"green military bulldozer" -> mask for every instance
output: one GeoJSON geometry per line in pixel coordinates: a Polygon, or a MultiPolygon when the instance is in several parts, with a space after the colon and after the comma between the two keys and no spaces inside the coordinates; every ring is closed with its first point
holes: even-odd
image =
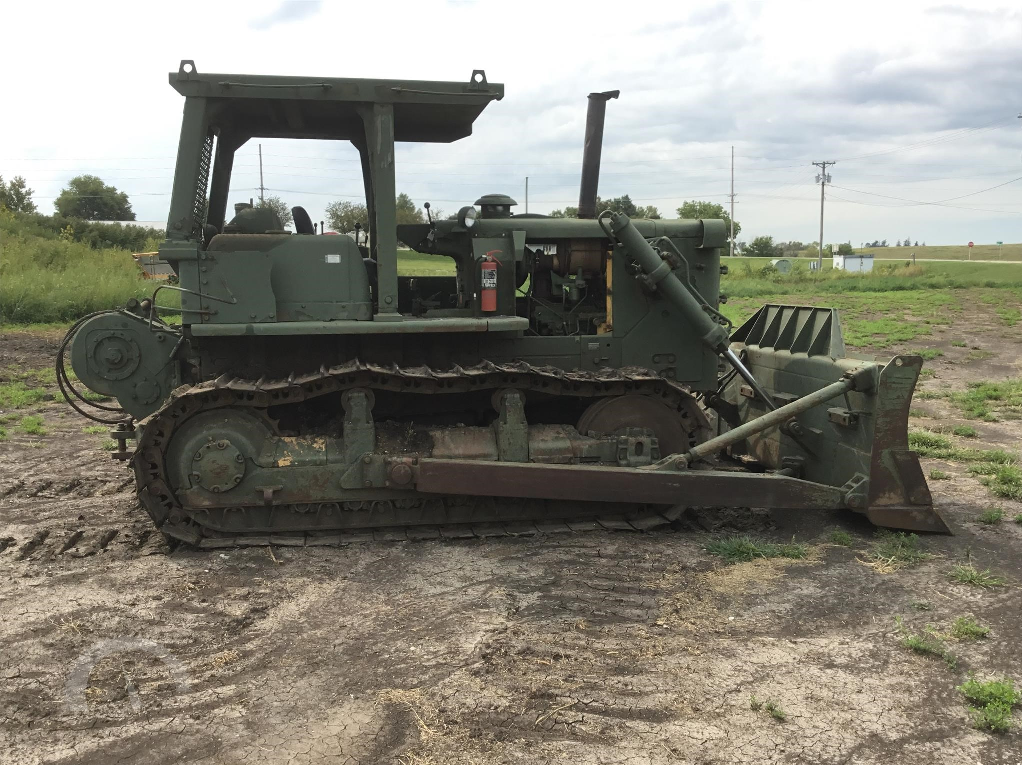
{"type": "Polygon", "coordinates": [[[171,265],[179,283],[158,285],[152,298],[85,317],[70,330],[57,356],[58,379],[72,407],[112,426],[119,459],[131,460],[142,505],[165,535],[202,547],[248,544],[328,544],[354,539],[464,536],[608,527],[645,529],[670,522],[687,508],[752,507],[853,511],[884,527],[947,532],[907,439],[907,416],[922,359],[903,355],[885,363],[846,357],[836,310],[768,304],[737,330],[718,311],[724,224],[716,220],[636,220],[595,209],[606,102],[617,92],[590,94],[578,219],[513,214],[514,199],[489,193],[448,220],[395,225],[395,142],[449,142],[466,138],[485,107],[504,94],[477,69],[467,82],[378,80],[202,74],[187,60],[169,80],[185,101],[167,232],[158,256],[171,265]],[[369,217],[367,246],[345,236],[317,236],[307,212],[294,207],[295,234],[287,233],[272,210],[242,206],[227,220],[229,183],[236,151],[252,138],[349,140],[360,152],[369,217]],[[419,251],[452,258],[454,276],[406,277],[398,274],[398,241],[419,251]],[[165,322],[160,294],[179,293],[181,324],[165,322]],[[118,403],[89,403],[65,369],[65,357],[85,387],[118,403]]]}

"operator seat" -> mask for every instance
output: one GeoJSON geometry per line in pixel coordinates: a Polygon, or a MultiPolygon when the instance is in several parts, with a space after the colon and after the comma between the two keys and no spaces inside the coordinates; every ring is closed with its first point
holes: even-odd
{"type": "Polygon", "coordinates": [[[300,206],[292,207],[292,214],[296,232],[298,234],[315,234],[314,226],[310,216],[304,208],[300,206]]]}

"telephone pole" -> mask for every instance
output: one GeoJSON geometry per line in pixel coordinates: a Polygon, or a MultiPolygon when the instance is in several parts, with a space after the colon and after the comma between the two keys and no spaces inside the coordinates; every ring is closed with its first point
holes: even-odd
{"type": "Polygon", "coordinates": [[[263,184],[263,166],[262,159],[261,144],[259,144],[259,162],[260,184],[259,191],[260,189],[260,200],[262,204],[264,201],[264,194],[265,188],[263,184]]]}
{"type": "Polygon", "coordinates": [[[527,175],[525,178],[525,213],[528,214],[529,204],[528,200],[529,196],[528,190],[529,186],[529,178],[527,175]]]}
{"type": "Polygon", "coordinates": [[[813,162],[812,164],[820,168],[821,172],[816,179],[821,185],[820,233],[819,240],[819,246],[818,267],[822,272],[823,258],[823,237],[824,215],[825,185],[830,182],[831,177],[826,171],[827,165],[835,165],[834,161],[824,161],[820,162],[813,162]]]}
{"type": "Polygon", "coordinates": [[[734,148],[732,145],[731,150],[731,168],[730,191],[730,256],[734,257],[734,189],[734,148]]]}

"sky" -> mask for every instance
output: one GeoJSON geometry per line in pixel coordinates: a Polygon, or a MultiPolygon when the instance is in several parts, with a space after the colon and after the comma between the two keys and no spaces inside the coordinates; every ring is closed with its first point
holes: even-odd
{"type": "MultiPolygon", "coordinates": [[[[1022,242],[1022,7],[1018,3],[816,2],[722,3],[482,2],[235,2],[90,3],[16,3],[6,8],[0,36],[5,52],[0,148],[0,177],[25,176],[41,211],[53,212],[53,200],[72,176],[90,172],[128,193],[139,220],[166,220],[183,102],[166,80],[182,59],[193,59],[199,72],[468,81],[473,69],[485,69],[489,81],[505,84],[505,98],[486,107],[469,138],[450,144],[398,144],[397,189],[450,214],[486,193],[509,193],[524,213],[527,176],[529,213],[577,205],[587,93],[619,88],[622,96],[608,105],[599,194],[606,199],[624,194],[670,218],[686,198],[728,204],[731,152],[734,146],[735,210],[743,241],[762,235],[809,242],[819,237],[820,191],[812,161],[836,161],[826,193],[826,242],[910,239],[931,244],[1022,242]]],[[[262,140],[265,187],[291,205],[303,205],[317,221],[330,201],[363,199],[358,153],[346,142],[262,140]]],[[[238,150],[230,201],[258,197],[257,139],[238,150]]]]}

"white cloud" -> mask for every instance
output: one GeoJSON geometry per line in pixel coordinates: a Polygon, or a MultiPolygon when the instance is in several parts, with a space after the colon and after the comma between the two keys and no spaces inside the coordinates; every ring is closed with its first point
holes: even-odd
{"type": "MultiPolygon", "coordinates": [[[[688,197],[726,200],[730,146],[736,146],[737,215],[745,234],[812,240],[817,235],[819,190],[811,160],[838,159],[826,222],[828,240],[914,237],[929,242],[1022,241],[1022,182],[938,206],[910,205],[888,196],[920,201],[951,199],[1022,175],[1022,131],[1018,125],[1021,16],[1014,6],[993,2],[965,8],[902,2],[725,4],[687,9],[679,3],[450,3],[172,3],[161,4],[15,5],[5,10],[4,118],[0,121],[0,175],[27,177],[44,211],[74,173],[92,172],[128,192],[140,219],[165,217],[183,100],[166,82],[181,58],[194,59],[200,71],[463,80],[477,67],[507,88],[505,100],[490,105],[477,122],[474,136],[451,145],[401,145],[398,154],[399,189],[451,212],[486,192],[504,191],[524,203],[524,177],[530,177],[530,212],[544,212],[576,201],[586,93],[619,87],[623,95],[608,106],[601,196],[628,194],[667,213],[688,197]]],[[[335,196],[362,194],[357,155],[349,145],[263,141],[266,185],[292,204],[303,204],[317,221],[335,196]]],[[[255,197],[258,175],[255,140],[239,155],[233,198],[255,197]]]]}

